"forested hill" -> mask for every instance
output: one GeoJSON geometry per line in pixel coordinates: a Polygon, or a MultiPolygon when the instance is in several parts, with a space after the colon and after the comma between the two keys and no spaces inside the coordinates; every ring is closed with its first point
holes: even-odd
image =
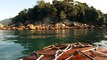
{"type": "Polygon", "coordinates": [[[4,24],[2,25],[7,26],[10,22],[11,24],[12,19],[10,18],[6,19],[2,20],[1,19],[0,24],[4,24]]]}
{"type": "Polygon", "coordinates": [[[12,19],[12,23],[11,24],[19,25],[36,24],[46,24],[44,23],[51,24],[56,23],[63,22],[63,23],[67,21],[85,23],[91,25],[95,25],[99,26],[98,25],[100,26],[106,24],[107,24],[107,14],[102,13],[101,11],[96,9],[92,6],[88,6],[86,3],[76,2],[75,4],[63,1],[58,1],[55,3],[54,4],[46,3],[43,1],[39,1],[41,2],[37,2],[39,3],[32,8],[22,10],[24,11],[19,12],[19,14],[12,19]]]}

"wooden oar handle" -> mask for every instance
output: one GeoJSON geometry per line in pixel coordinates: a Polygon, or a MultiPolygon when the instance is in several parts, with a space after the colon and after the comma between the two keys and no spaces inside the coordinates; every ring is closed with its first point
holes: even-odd
{"type": "Polygon", "coordinates": [[[88,55],[81,51],[77,51],[87,57],[91,60],[96,60],[94,58],[88,55]]]}

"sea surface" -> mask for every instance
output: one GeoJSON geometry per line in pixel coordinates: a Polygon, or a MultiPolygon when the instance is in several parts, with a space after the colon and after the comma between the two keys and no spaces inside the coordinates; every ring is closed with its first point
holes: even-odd
{"type": "Polygon", "coordinates": [[[70,30],[36,30],[38,31],[32,30],[24,30],[20,31],[16,30],[0,30],[0,60],[18,60],[23,57],[28,56],[31,52],[41,49],[46,46],[53,44],[69,43],[80,42],[91,43],[89,44],[97,45],[107,48],[107,29],[72,29],[70,30]]]}

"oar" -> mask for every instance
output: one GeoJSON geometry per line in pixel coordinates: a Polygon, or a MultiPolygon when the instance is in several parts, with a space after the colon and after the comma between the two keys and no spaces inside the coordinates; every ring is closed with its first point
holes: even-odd
{"type": "Polygon", "coordinates": [[[91,60],[96,60],[94,58],[88,55],[81,51],[77,51],[87,57],[91,60]]]}
{"type": "MultiPolygon", "coordinates": [[[[76,51],[73,53],[67,58],[64,60],[68,60],[71,59],[74,55],[78,54],[78,51],[76,51]],[[74,54],[75,53],[77,54],[74,54]]],[[[96,48],[92,48],[87,50],[81,51],[83,52],[87,52],[91,50],[96,50],[96,48]]]]}
{"type": "Polygon", "coordinates": [[[107,57],[107,54],[100,52],[91,50],[91,51],[96,53],[107,57]]]}
{"type": "Polygon", "coordinates": [[[90,49],[84,50],[81,52],[86,52],[94,50],[96,50],[96,48],[92,48],[90,49]]]}

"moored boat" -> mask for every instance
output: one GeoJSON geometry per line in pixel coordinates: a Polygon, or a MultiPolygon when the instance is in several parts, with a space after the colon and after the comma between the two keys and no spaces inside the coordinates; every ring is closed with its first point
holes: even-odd
{"type": "Polygon", "coordinates": [[[23,60],[103,60],[101,59],[106,60],[107,60],[107,49],[102,48],[104,49],[94,46],[93,46],[89,44],[85,43],[79,43],[81,42],[77,43],[65,44],[56,44],[45,47],[41,50],[35,51],[30,55],[27,57],[23,58],[23,60]]]}

